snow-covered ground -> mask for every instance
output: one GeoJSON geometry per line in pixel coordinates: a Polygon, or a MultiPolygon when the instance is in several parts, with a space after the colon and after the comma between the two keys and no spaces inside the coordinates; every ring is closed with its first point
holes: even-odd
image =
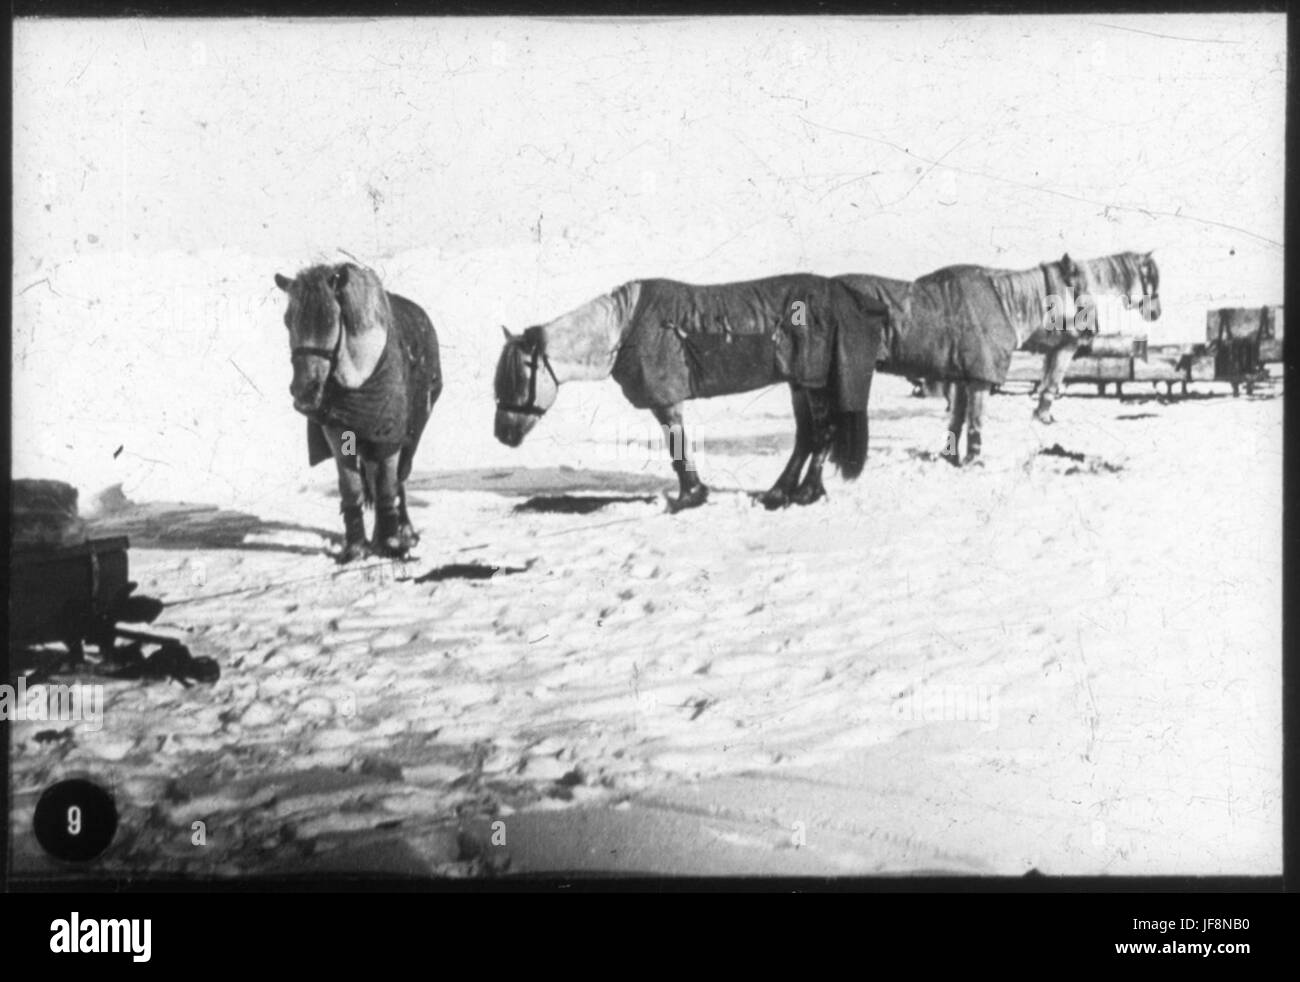
{"type": "MultiPolygon", "coordinates": [[[[36,739],[57,723],[22,722],[13,729],[18,871],[44,867],[27,832],[37,792],[59,776],[91,771],[118,791],[125,829],[102,869],[226,874],[308,868],[343,842],[400,842],[398,866],[464,873],[485,861],[454,828],[540,809],[607,806],[718,776],[832,771],[865,750],[907,745],[905,764],[878,754],[861,787],[909,786],[925,805],[902,823],[970,871],[1008,873],[1270,873],[1279,870],[1281,841],[1281,398],[1063,399],[1054,427],[1030,423],[1031,400],[1012,394],[991,399],[983,468],[957,470],[932,459],[945,431],[942,401],[912,399],[905,381],[882,376],[873,392],[869,467],[856,483],[831,480],[829,501],[769,514],[748,499],[775,479],[793,436],[784,388],[690,405],[687,424],[714,495],[705,508],[668,516],[658,493],[674,483],[648,415],[628,408],[615,383],[572,383],[519,451],[491,440],[490,325],[480,333],[443,324],[449,384],[411,482],[412,514],[424,537],[415,561],[339,570],[323,550],[340,529],[332,468],[306,469],[302,424],[289,407],[284,335],[275,329],[273,285],[251,305],[265,313],[201,331],[125,318],[118,337],[82,335],[105,361],[59,360],[32,343],[15,401],[23,441],[18,472],[120,482],[129,504],[106,502],[93,530],[132,536],[132,578],[170,604],[157,625],[222,665],[215,687],[109,682],[103,727],[65,742],[36,739]],[[199,851],[186,832],[196,819],[220,831],[199,851]],[[935,825],[948,799],[964,817],[935,825]],[[111,397],[121,416],[94,415],[111,397]]],[[[836,867],[854,873],[933,868],[934,859],[877,847],[836,867]]]]}
{"type": "Polygon", "coordinates": [[[1203,341],[1206,309],[1282,301],[1286,38],[1280,15],[1195,17],[749,18],[659,20],[23,21],[14,30],[13,475],[69,480],[97,534],[127,533],[140,591],[169,601],[158,625],[222,667],[216,686],[109,682],[102,729],[19,721],[11,729],[15,871],[54,872],[29,833],[37,795],[57,778],[86,773],[114,787],[124,821],[99,870],[230,874],[329,867],[471,874],[505,863],[483,831],[501,820],[514,842],[575,813],[638,824],[646,801],[747,817],[730,859],[693,867],[668,850],[662,869],[1276,874],[1281,860],[1281,397],[1101,400],[1086,389],[1058,402],[1056,427],[1035,426],[1023,395],[991,399],[982,468],[955,470],[933,460],[945,434],[942,403],[912,399],[903,379],[876,381],[867,471],[813,507],[768,514],[746,496],[772,483],[793,437],[787,393],[780,388],[688,406],[687,428],[713,495],[706,507],[669,517],[658,494],[674,482],[649,414],[630,409],[612,382],[573,384],[518,451],[493,441],[491,380],[503,323],[517,332],[636,277],[725,282],[800,270],[914,277],[955,262],[1019,269],[1059,257],[1156,250],[1164,311],[1151,343],[1203,341]],[[273,274],[345,257],[341,247],[427,310],[440,335],[447,384],[416,462],[411,512],[424,537],[414,562],[338,569],[323,550],[341,530],[331,467],[307,469],[304,424],[289,405],[289,354],[273,274]],[[806,850],[776,851],[792,820],[807,825],[806,850]]]}

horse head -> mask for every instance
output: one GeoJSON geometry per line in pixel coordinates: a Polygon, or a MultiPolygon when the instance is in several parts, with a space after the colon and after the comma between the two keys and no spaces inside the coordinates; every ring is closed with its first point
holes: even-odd
{"type": "Polygon", "coordinates": [[[1094,296],[1116,296],[1125,311],[1137,307],[1143,320],[1151,322],[1161,317],[1161,304],[1159,294],[1159,270],[1151,252],[1143,253],[1126,252],[1086,261],[1082,264],[1088,293],[1094,296]]]}
{"type": "Polygon", "coordinates": [[[392,319],[391,305],[377,275],[371,270],[347,263],[338,265],[319,265],[302,270],[293,280],[276,273],[275,284],[289,296],[284,320],[289,336],[293,374],[290,390],[296,410],[307,415],[320,410],[329,383],[347,389],[358,388],[369,377],[384,349],[392,319]]]}
{"type": "Polygon", "coordinates": [[[1161,305],[1159,295],[1159,270],[1151,251],[1139,256],[1137,260],[1137,275],[1141,289],[1141,298],[1139,302],[1139,310],[1143,319],[1148,322],[1153,322],[1161,316],[1161,305]]]}
{"type": "Polygon", "coordinates": [[[496,368],[494,386],[497,405],[494,432],[497,439],[508,446],[518,447],[528,432],[554,403],[558,393],[558,380],[546,354],[544,336],[540,327],[529,328],[521,335],[513,335],[503,327],[505,341],[496,368]]]}

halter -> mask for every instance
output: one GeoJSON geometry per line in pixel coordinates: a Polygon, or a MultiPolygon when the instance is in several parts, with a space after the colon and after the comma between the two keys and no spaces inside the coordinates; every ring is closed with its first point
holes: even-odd
{"type": "Polygon", "coordinates": [[[1151,283],[1158,278],[1151,273],[1152,261],[1147,257],[1143,257],[1136,262],[1136,269],[1138,284],[1144,299],[1148,296],[1158,300],[1158,286],[1149,289],[1151,283]]]}
{"type": "Polygon", "coordinates": [[[537,381],[540,371],[540,366],[544,365],[557,387],[560,383],[547,356],[541,349],[541,344],[536,344],[533,349],[530,364],[530,370],[527,402],[523,405],[505,404],[498,401],[498,409],[509,412],[539,416],[543,415],[547,410],[536,406],[536,397],[537,381]]]}
{"type": "Polygon", "coordinates": [[[314,346],[299,346],[291,348],[291,357],[300,355],[304,356],[321,358],[328,361],[330,368],[328,377],[332,379],[337,369],[338,361],[346,329],[343,316],[341,311],[339,321],[339,335],[332,350],[327,348],[314,346]]]}

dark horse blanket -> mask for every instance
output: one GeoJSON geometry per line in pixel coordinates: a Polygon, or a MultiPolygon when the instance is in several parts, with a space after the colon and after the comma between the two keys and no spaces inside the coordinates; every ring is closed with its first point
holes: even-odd
{"type": "Polygon", "coordinates": [[[811,388],[832,387],[839,412],[865,412],[871,378],[888,314],[885,306],[837,281],[809,274],[795,274],[739,283],[699,286],[663,279],[641,280],[637,305],[621,337],[612,375],[636,408],[666,407],[690,399],[740,393],[782,381],[811,388]]]}
{"type": "Polygon", "coordinates": [[[836,278],[890,308],[891,318],[880,369],[887,373],[959,381],[981,381],[999,385],[1005,382],[1013,353],[1019,345],[1017,325],[1026,333],[1043,324],[1046,283],[1041,269],[1019,272],[990,270],[974,265],[947,267],[910,282],[858,274],[849,274],[836,278]]]}
{"type": "Polygon", "coordinates": [[[357,389],[343,389],[331,380],[327,385],[322,408],[308,420],[309,463],[313,466],[332,456],[321,427],[327,425],[354,432],[364,455],[388,456],[400,447],[398,481],[407,480],[415,453],[430,414],[442,388],[438,342],[430,320],[417,305],[397,295],[388,294],[393,317],[381,358],[365,383],[357,389]]]}

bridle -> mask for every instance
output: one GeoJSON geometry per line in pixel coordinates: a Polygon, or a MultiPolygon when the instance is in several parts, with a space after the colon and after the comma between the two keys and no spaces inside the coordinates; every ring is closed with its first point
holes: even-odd
{"type": "Polygon", "coordinates": [[[1153,300],[1159,301],[1158,275],[1152,268],[1154,264],[1150,257],[1145,257],[1137,264],[1137,273],[1139,285],[1144,299],[1149,296],[1153,300]]]}
{"type": "Polygon", "coordinates": [[[524,405],[498,403],[498,410],[516,413],[539,416],[543,415],[547,410],[536,405],[537,387],[537,382],[540,372],[540,367],[544,365],[557,387],[560,383],[546,354],[540,344],[535,344],[532,350],[529,371],[528,398],[524,405]]]}
{"type": "Polygon", "coordinates": [[[299,346],[291,348],[291,357],[298,356],[315,357],[329,361],[329,373],[328,378],[333,379],[338,366],[338,362],[344,337],[346,333],[346,327],[342,304],[340,304],[339,334],[333,349],[316,346],[299,346]]]}
{"type": "Polygon", "coordinates": [[[1159,301],[1157,275],[1151,271],[1152,261],[1146,257],[1132,264],[1129,283],[1122,296],[1122,302],[1125,310],[1130,310],[1136,308],[1143,311],[1143,306],[1148,298],[1159,301]],[[1134,285],[1140,291],[1141,299],[1135,303],[1132,295],[1134,285]]]}

